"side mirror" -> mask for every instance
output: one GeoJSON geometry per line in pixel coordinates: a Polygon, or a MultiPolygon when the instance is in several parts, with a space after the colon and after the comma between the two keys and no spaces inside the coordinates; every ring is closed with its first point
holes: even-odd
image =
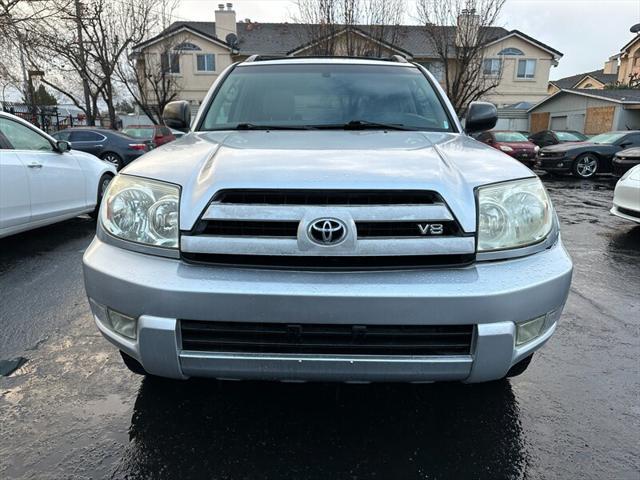
{"type": "Polygon", "coordinates": [[[620,146],[621,148],[625,149],[631,146],[632,146],[632,142],[623,142],[625,143],[621,143],[620,146]]]}
{"type": "Polygon", "coordinates": [[[167,104],[163,111],[162,117],[166,126],[178,130],[185,132],[189,131],[191,120],[191,111],[189,103],[186,101],[175,101],[167,104]]]}
{"type": "Polygon", "coordinates": [[[67,152],[67,151],[71,150],[71,143],[67,141],[63,140],[58,140],[57,142],[56,140],[55,148],[57,152],[62,153],[67,152]]]}
{"type": "Polygon", "coordinates": [[[494,128],[497,122],[497,110],[494,104],[486,102],[472,102],[469,106],[466,117],[465,126],[466,133],[471,133],[485,131],[494,128]]]}

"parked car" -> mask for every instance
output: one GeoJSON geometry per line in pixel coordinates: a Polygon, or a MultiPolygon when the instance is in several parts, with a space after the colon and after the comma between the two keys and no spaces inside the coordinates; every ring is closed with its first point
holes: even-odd
{"type": "Polygon", "coordinates": [[[611,210],[611,214],[640,224],[640,165],[636,165],[626,172],[617,183],[614,191],[613,206],[611,210]]]}
{"type": "Polygon", "coordinates": [[[62,130],[53,134],[54,139],[70,142],[72,149],[86,152],[96,156],[114,165],[118,171],[150,150],[150,145],[142,141],[140,141],[116,131],[102,128],[82,127],[76,127],[62,130]]]}
{"type": "Polygon", "coordinates": [[[24,120],[7,113],[0,112],[0,238],[35,228],[65,220],[84,213],[95,214],[108,184],[116,174],[115,167],[91,155],[77,151],[70,151],[69,142],[55,139],[24,120]]]}
{"type": "Polygon", "coordinates": [[[536,155],[539,148],[528,140],[526,136],[519,132],[513,131],[490,131],[481,133],[476,139],[513,157],[532,168],[536,161],[536,155]]]}
{"type": "MultiPolygon", "coordinates": [[[[322,58],[261,61],[254,57],[226,68],[212,87],[190,133],[166,149],[156,149],[124,169],[107,190],[95,238],[83,257],[86,290],[98,329],[121,351],[125,364],[135,372],[173,378],[202,377],[304,381],[446,381],[485,382],[523,373],[536,351],[552,336],[568,295],[573,267],[560,239],[557,216],[540,179],[522,164],[466,136],[443,90],[426,69],[398,58],[393,61],[322,58]]],[[[498,119],[493,104],[476,102],[468,106],[466,133],[492,129],[498,119]]],[[[167,104],[163,118],[171,128],[189,129],[191,113],[187,101],[167,104]]]]}
{"type": "Polygon", "coordinates": [[[551,173],[572,173],[579,178],[590,178],[599,173],[612,173],[612,161],[614,154],[626,148],[640,146],[640,131],[614,131],[594,136],[586,142],[561,144],[541,148],[538,154],[538,168],[551,173]]]}
{"type": "Polygon", "coordinates": [[[176,140],[176,136],[171,131],[168,127],[159,125],[133,125],[127,127],[122,130],[126,135],[139,139],[153,141],[154,146],[158,147],[170,142],[176,140]]]}
{"type": "Polygon", "coordinates": [[[571,130],[544,130],[533,134],[528,137],[529,141],[540,147],[543,147],[560,144],[576,142],[583,142],[588,140],[587,136],[579,132],[571,130]]]}
{"type": "Polygon", "coordinates": [[[625,174],[629,170],[635,166],[640,164],[640,147],[636,147],[634,148],[630,148],[616,153],[612,161],[614,175],[619,177],[625,174]]]}

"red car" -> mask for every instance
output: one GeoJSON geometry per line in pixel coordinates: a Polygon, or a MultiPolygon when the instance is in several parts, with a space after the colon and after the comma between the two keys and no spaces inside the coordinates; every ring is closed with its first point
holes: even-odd
{"type": "Polygon", "coordinates": [[[171,131],[168,127],[161,125],[131,125],[123,129],[122,132],[127,135],[132,137],[149,141],[152,141],[155,147],[159,147],[176,139],[175,135],[171,131]]]}
{"type": "Polygon", "coordinates": [[[529,167],[533,167],[535,163],[537,154],[539,147],[529,141],[525,135],[520,132],[514,131],[488,131],[480,134],[476,139],[501,151],[515,158],[529,167]]]}

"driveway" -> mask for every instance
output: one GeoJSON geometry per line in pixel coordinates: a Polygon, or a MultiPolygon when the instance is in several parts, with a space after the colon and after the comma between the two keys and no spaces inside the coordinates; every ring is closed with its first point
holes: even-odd
{"type": "Polygon", "coordinates": [[[9,377],[0,377],[0,478],[247,479],[478,478],[501,479],[544,478],[639,478],[640,412],[640,338],[640,228],[608,214],[615,182],[605,177],[592,182],[566,178],[545,180],[561,219],[563,240],[576,265],[570,298],[556,333],[523,376],[508,381],[476,385],[449,384],[397,385],[296,384],[197,380],[179,382],[137,377],[124,368],[117,352],[95,331],[82,286],[81,255],[91,240],[96,224],[84,217],[0,241],[0,360],[23,356],[28,362],[9,377]]]}

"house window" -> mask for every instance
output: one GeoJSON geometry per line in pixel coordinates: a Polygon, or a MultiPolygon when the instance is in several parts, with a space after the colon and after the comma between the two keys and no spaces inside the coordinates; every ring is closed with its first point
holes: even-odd
{"type": "Polygon", "coordinates": [[[434,60],[432,61],[420,62],[420,65],[424,66],[435,78],[439,82],[444,81],[445,71],[444,64],[442,61],[434,60]]]}
{"type": "Polygon", "coordinates": [[[215,61],[215,54],[197,54],[197,72],[214,72],[216,68],[215,61]]]}
{"type": "Polygon", "coordinates": [[[501,59],[485,59],[483,62],[483,74],[486,76],[499,76],[501,71],[501,59]]]}
{"type": "Polygon", "coordinates": [[[522,59],[518,61],[517,78],[522,79],[532,79],[535,77],[536,61],[535,59],[522,59]]]}
{"type": "Polygon", "coordinates": [[[179,58],[180,60],[180,55],[176,53],[161,53],[161,68],[164,73],[180,74],[180,65],[179,58]]]}
{"type": "Polygon", "coordinates": [[[506,48],[502,50],[498,53],[498,55],[503,56],[521,56],[525,54],[520,50],[516,48],[513,48],[509,47],[511,48],[506,48]]]}

